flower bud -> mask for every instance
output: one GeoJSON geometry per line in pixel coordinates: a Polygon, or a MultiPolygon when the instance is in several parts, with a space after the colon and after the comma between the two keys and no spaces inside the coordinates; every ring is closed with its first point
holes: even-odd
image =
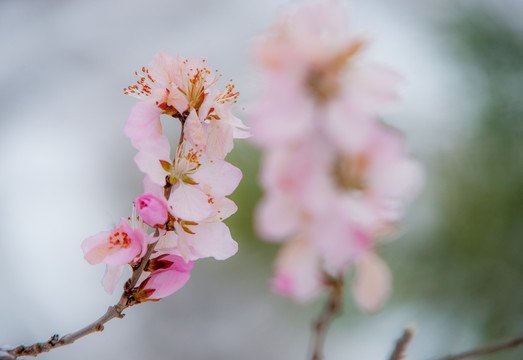
{"type": "MultiPolygon", "coordinates": [[[[190,278],[190,272],[193,266],[193,261],[185,262],[180,256],[173,255],[162,256],[160,262],[164,265],[168,265],[167,269],[160,266],[161,270],[153,271],[150,276],[143,281],[138,288],[137,292],[134,296],[137,302],[152,301],[159,300],[175,292],[184,286],[190,278]]],[[[153,258],[151,262],[156,261],[153,258]]]]}
{"type": "Polygon", "coordinates": [[[168,211],[167,206],[165,200],[159,198],[155,196],[150,193],[145,193],[135,199],[135,206],[138,213],[145,223],[153,227],[165,224],[168,219],[168,211]]]}

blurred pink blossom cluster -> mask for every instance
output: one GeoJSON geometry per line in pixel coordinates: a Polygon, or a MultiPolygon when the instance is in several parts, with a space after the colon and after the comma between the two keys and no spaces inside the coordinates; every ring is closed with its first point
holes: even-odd
{"type": "Polygon", "coordinates": [[[128,263],[135,270],[149,249],[150,254],[133,296],[137,303],[150,300],[158,300],[178,290],[188,281],[194,260],[206,257],[213,257],[220,260],[228,258],[237,252],[237,246],[223,220],[235,213],[237,208],[234,202],[226,197],[234,191],[243,176],[240,170],[223,159],[233,149],[233,138],[244,138],[250,136],[246,126],[232,114],[232,107],[239,93],[234,91],[234,86],[230,84],[221,92],[215,87],[220,76],[208,66],[204,58],[175,58],[163,51],[155,55],[148,68],[143,68],[136,83],[124,89],[124,93],[137,97],[142,101],[134,106],[123,130],[138,151],[134,159],[138,167],[145,175],[143,182],[144,192],[134,200],[135,214],[128,220],[123,219],[115,229],[101,232],[84,240],[82,247],[86,260],[91,264],[105,263],[107,267],[102,283],[107,292],[112,293],[128,263]],[[175,119],[181,123],[181,134],[173,146],[161,126],[160,115],[168,115],[171,120],[175,119]]]}
{"type": "Polygon", "coordinates": [[[356,304],[364,311],[376,311],[387,299],[390,289],[390,272],[376,252],[379,240],[394,229],[401,218],[405,203],[413,197],[422,185],[423,177],[419,165],[407,156],[404,139],[400,133],[380,121],[379,114],[383,107],[396,99],[396,88],[399,78],[395,73],[381,66],[360,61],[366,41],[349,35],[345,8],[337,1],[296,5],[281,16],[276,25],[256,43],[255,57],[264,74],[262,93],[252,109],[252,129],[255,141],[264,151],[260,180],[265,193],[257,211],[257,227],[261,236],[269,240],[284,243],[275,263],[276,271],[272,284],[275,291],[299,301],[309,301],[326,289],[331,281],[354,269],[352,291],[356,304]]]}

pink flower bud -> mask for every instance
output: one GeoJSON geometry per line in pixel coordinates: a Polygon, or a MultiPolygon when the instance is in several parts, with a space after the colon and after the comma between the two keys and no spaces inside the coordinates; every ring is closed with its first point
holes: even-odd
{"type": "Polygon", "coordinates": [[[152,272],[150,276],[143,281],[140,285],[137,292],[134,297],[139,302],[159,300],[175,292],[184,286],[190,278],[190,272],[193,266],[193,261],[185,262],[182,257],[175,255],[164,255],[156,259],[151,259],[150,264],[155,263],[155,266],[148,266],[160,269],[152,272]]]}
{"type": "Polygon", "coordinates": [[[164,199],[161,199],[155,196],[150,193],[145,193],[135,199],[135,206],[138,213],[145,223],[153,227],[159,225],[165,224],[168,218],[168,211],[166,203],[164,199]]]}

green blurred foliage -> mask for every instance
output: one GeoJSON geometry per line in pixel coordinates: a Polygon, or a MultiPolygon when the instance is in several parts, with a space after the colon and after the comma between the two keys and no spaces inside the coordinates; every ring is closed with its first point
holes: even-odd
{"type": "MultiPolygon", "coordinates": [[[[454,316],[458,322],[470,320],[484,343],[496,339],[523,334],[523,34],[507,24],[504,20],[490,13],[461,8],[458,18],[451,25],[447,24],[443,32],[451,45],[452,52],[467,74],[473,93],[482,95],[482,109],[475,122],[468,127],[466,132],[455,138],[451,148],[437,155],[432,164],[427,164],[427,180],[434,202],[425,202],[423,206],[434,206],[437,220],[432,230],[408,235],[418,237],[418,244],[410,249],[411,241],[386,251],[394,261],[388,259],[394,271],[396,299],[430,305],[434,310],[454,316]]],[[[493,355],[483,359],[523,359],[523,348],[493,355]]]]}

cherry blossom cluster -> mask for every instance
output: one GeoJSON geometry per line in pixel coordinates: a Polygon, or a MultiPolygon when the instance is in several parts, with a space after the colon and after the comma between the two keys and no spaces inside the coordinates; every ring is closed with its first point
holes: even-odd
{"type": "Polygon", "coordinates": [[[282,15],[272,29],[257,42],[255,53],[259,65],[264,73],[262,93],[252,110],[251,126],[255,140],[264,152],[260,181],[265,192],[257,211],[257,227],[261,236],[269,240],[285,243],[275,262],[276,274],[271,284],[275,291],[302,302],[312,300],[336,280],[354,268],[352,291],[356,304],[365,311],[375,311],[385,302],[390,290],[390,272],[376,252],[379,240],[397,228],[405,203],[415,195],[424,180],[419,165],[407,156],[404,139],[398,131],[380,121],[379,114],[383,107],[396,99],[396,88],[399,78],[395,73],[379,65],[361,62],[361,54],[366,44],[365,40],[348,36],[345,8],[336,0],[297,5],[282,15]]]}
{"type": "Polygon", "coordinates": [[[106,263],[106,271],[101,284],[111,294],[128,264],[134,272],[144,260],[143,272],[132,294],[134,303],[160,299],[171,294],[184,286],[190,277],[193,261],[210,256],[220,260],[229,258],[237,252],[237,245],[223,221],[238,210],[233,201],[227,198],[239,184],[242,174],[240,170],[223,159],[233,149],[233,138],[244,138],[249,136],[246,126],[232,114],[232,107],[239,94],[230,83],[221,91],[217,89],[216,84],[220,76],[208,66],[204,58],[175,58],[162,51],[155,55],[149,66],[136,73],[139,79],[136,83],[124,89],[124,93],[142,100],[134,106],[124,128],[125,133],[138,151],[134,159],[138,167],[145,175],[143,182],[144,192],[134,200],[134,215],[127,220],[123,218],[113,230],[101,232],[84,240],[82,247],[85,259],[91,264],[106,263]],[[173,147],[162,128],[161,115],[166,115],[179,121],[181,125],[180,137],[173,147]]]}

